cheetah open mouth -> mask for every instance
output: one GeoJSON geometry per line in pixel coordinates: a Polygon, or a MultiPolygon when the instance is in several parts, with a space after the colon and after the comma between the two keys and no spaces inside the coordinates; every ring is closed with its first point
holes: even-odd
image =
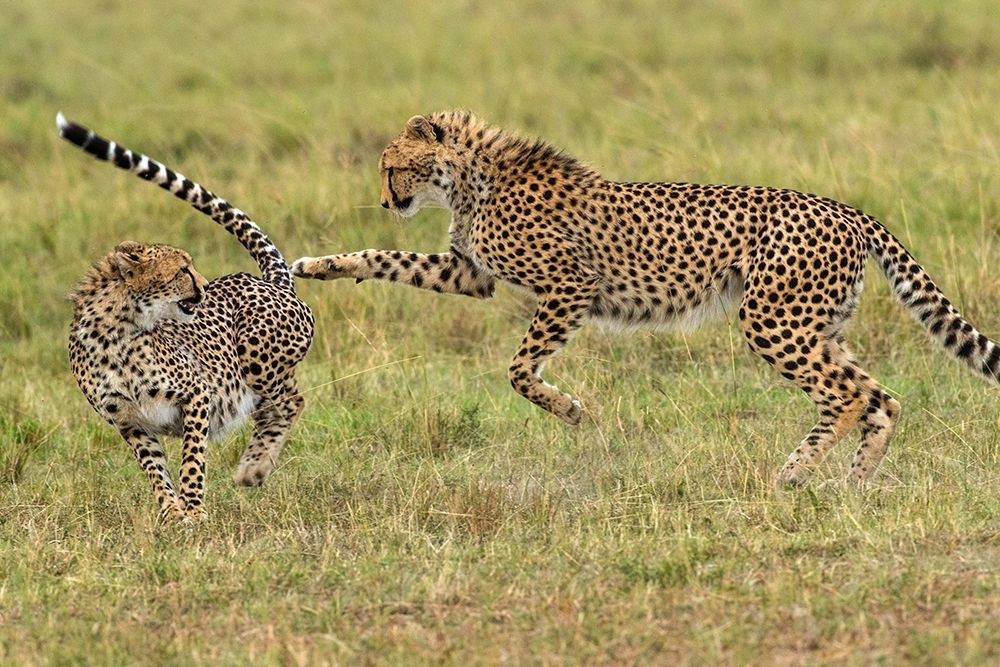
{"type": "Polygon", "coordinates": [[[178,307],[185,315],[192,315],[194,314],[198,304],[202,301],[202,295],[199,291],[195,296],[177,302],[178,307]]]}

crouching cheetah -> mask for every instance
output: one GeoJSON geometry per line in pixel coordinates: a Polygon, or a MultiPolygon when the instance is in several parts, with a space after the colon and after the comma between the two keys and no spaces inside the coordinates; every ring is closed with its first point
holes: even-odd
{"type": "Polygon", "coordinates": [[[263,278],[240,273],[208,281],[193,268],[189,253],[169,246],[122,242],[92,267],[71,295],[75,310],[68,341],[72,371],[87,400],[104,419],[119,430],[152,483],[162,518],[167,521],[194,521],[204,516],[205,445],[209,438],[217,437],[252,413],[253,432],[234,477],[239,484],[258,485],[268,476],[304,404],[294,379],[295,367],[311,346],[314,319],[309,308],[296,297],[293,279],[278,249],[247,214],[178,173],[145,156],[128,150],[58,115],[60,135],[100,159],[106,160],[162,187],[209,216],[237,238],[259,265],[263,278]],[[183,446],[179,496],[174,488],[158,435],[182,436],[183,446]]]}
{"type": "Polygon", "coordinates": [[[967,323],[900,242],[874,219],[852,207],[822,197],[775,188],[677,183],[622,183],[605,180],[597,172],[541,142],[525,140],[459,111],[413,117],[380,156],[381,205],[406,218],[431,203],[451,210],[450,252],[437,254],[374,250],[295,261],[292,274],[308,278],[382,279],[437,291],[486,298],[492,296],[496,280],[533,290],[538,300],[534,318],[508,370],[515,391],[573,425],[581,419],[580,404],[539,376],[545,363],[587,319],[621,326],[695,324],[724,302],[740,302],[739,317],[750,349],[805,391],[816,404],[820,419],[790,455],[780,475],[787,484],[803,484],[831,447],[856,426],[861,426],[861,444],[852,461],[851,477],[860,482],[872,476],[883,457],[900,413],[900,404],[857,364],[841,333],[857,305],[867,256],[874,257],[890,281],[896,297],[946,350],[994,382],[1000,372],[1000,347],[967,323]]]}

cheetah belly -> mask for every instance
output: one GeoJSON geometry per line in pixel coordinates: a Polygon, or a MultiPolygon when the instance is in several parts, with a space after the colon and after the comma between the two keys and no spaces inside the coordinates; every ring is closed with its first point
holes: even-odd
{"type": "Polygon", "coordinates": [[[741,279],[734,273],[727,273],[691,296],[681,296],[682,289],[654,291],[618,288],[613,284],[597,294],[589,314],[591,320],[603,327],[614,330],[648,327],[656,329],[667,328],[690,332],[706,322],[736,312],[743,292],[741,279]]]}

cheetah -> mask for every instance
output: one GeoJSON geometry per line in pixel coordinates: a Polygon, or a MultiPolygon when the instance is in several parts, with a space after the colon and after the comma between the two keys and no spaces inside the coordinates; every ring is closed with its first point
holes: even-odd
{"type": "Polygon", "coordinates": [[[94,264],[71,294],[74,312],[69,339],[70,364],[78,385],[95,411],[122,434],[151,483],[163,522],[196,522],[204,517],[205,446],[252,415],[253,432],[233,477],[238,484],[256,486],[268,477],[304,405],[293,374],[311,345],[314,323],[310,308],[296,297],[293,278],[279,251],[252,219],[200,185],[144,155],[122,147],[59,115],[57,121],[61,136],[95,156],[159,185],[210,217],[237,238],[258,264],[262,278],[243,273],[223,276],[209,281],[196,271],[188,252],[165,245],[124,242],[94,264]],[[173,485],[159,435],[183,437],[178,494],[173,485]]]}
{"type": "Polygon", "coordinates": [[[587,320],[623,327],[697,324],[725,304],[738,305],[739,319],[749,348],[807,394],[818,409],[819,420],[789,456],[778,476],[786,485],[803,485],[833,446],[859,426],[862,439],[847,476],[859,484],[870,478],[885,455],[900,414],[900,404],[861,368],[844,339],[844,329],[861,295],[866,258],[873,257],[890,281],[894,295],[940,346],[994,383],[1000,373],[1000,346],[969,325],[902,244],[878,221],[855,208],[824,197],[771,187],[608,181],[591,168],[547,144],[493,127],[469,113],[452,111],[413,117],[380,156],[381,206],[407,218],[429,204],[450,209],[450,252],[438,254],[375,250],[300,259],[291,266],[295,276],[320,279],[382,279],[440,292],[490,298],[498,281],[534,292],[538,307],[509,369],[509,381],[520,395],[573,425],[581,420],[581,404],[540,377],[544,365],[587,320]]]}

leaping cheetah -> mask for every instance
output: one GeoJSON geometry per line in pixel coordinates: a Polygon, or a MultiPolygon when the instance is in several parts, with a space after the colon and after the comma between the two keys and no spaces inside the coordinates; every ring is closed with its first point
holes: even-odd
{"type": "Polygon", "coordinates": [[[497,280],[531,289],[537,297],[537,311],[508,371],[515,391],[573,425],[581,419],[581,404],[540,377],[543,366],[588,319],[626,325],[661,325],[698,322],[721,302],[739,302],[739,317],[749,348],[808,394],[818,409],[819,421],[789,456],[781,475],[786,484],[803,484],[833,445],[858,425],[862,442],[853,459],[850,476],[861,482],[872,476],[884,455],[900,413],[900,404],[857,364],[842,333],[859,300],[866,259],[873,256],[891,282],[894,295],[945,350],[994,383],[1000,372],[1000,347],[965,321],[912,256],[882,224],[857,209],[823,197],[777,188],[677,183],[627,183],[607,181],[594,170],[542,142],[528,140],[489,125],[466,112],[445,112],[413,117],[380,156],[381,206],[407,218],[431,203],[451,209],[450,252],[437,254],[374,250],[297,260],[291,270],[299,277],[379,279],[481,298],[491,297],[497,280]]]}
{"type": "Polygon", "coordinates": [[[739,317],[750,349],[808,394],[819,410],[819,421],[789,456],[781,477],[791,485],[803,484],[833,445],[856,426],[861,427],[861,443],[851,466],[851,476],[859,482],[870,478],[885,454],[901,407],[854,359],[842,333],[859,300],[866,258],[873,257],[888,277],[897,299],[945,350],[994,383],[1000,374],[1000,347],[964,320],[905,247],[875,219],[850,206],[823,197],[775,188],[679,183],[616,183],[543,142],[525,140],[460,111],[414,116],[381,156],[382,206],[406,218],[432,203],[451,209],[451,251],[433,255],[387,250],[370,250],[295,261],[291,272],[304,278],[382,279],[437,291],[488,298],[498,280],[533,290],[539,301],[535,315],[509,369],[511,385],[524,397],[573,425],[580,421],[580,403],[540,378],[543,365],[589,319],[627,326],[698,322],[721,302],[739,302],[739,317]]]}

